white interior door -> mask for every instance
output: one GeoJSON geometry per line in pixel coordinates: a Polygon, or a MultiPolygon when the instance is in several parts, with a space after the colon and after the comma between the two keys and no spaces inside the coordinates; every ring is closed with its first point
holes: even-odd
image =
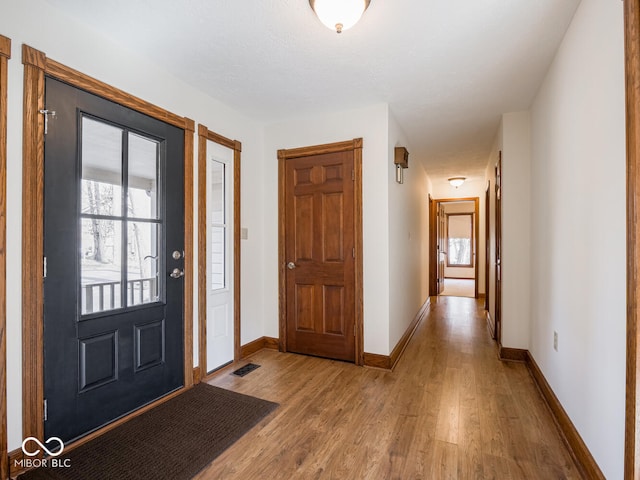
{"type": "Polygon", "coordinates": [[[234,252],[233,233],[234,229],[233,192],[234,150],[214,142],[207,140],[207,312],[206,344],[208,373],[234,360],[234,295],[233,264],[234,252]]]}

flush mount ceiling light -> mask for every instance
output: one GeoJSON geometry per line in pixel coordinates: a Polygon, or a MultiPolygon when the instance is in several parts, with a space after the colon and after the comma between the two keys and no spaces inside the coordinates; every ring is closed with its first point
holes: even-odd
{"type": "Polygon", "coordinates": [[[358,22],[364,12],[370,4],[370,0],[309,0],[310,5],[322,23],[330,29],[339,33],[350,28],[358,22]]]}
{"type": "Polygon", "coordinates": [[[449,178],[448,180],[451,185],[452,186],[456,188],[460,187],[465,181],[466,179],[466,177],[451,177],[453,178],[449,178]]]}

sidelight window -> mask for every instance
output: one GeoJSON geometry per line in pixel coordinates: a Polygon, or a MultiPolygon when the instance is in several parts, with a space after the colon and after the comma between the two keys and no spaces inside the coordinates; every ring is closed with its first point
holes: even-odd
{"type": "Polygon", "coordinates": [[[210,220],[211,235],[210,236],[211,268],[211,290],[225,289],[226,285],[226,267],[227,235],[226,212],[226,164],[212,159],[210,166],[210,209],[211,213],[210,220]]]}

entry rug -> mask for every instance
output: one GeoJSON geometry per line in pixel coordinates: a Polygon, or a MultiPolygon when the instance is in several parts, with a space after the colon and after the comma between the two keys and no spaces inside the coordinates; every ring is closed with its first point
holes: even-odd
{"type": "Polygon", "coordinates": [[[55,459],[58,467],[42,467],[25,473],[17,478],[25,480],[189,480],[271,412],[277,408],[278,404],[201,383],[184,393],[121,425],[101,436],[55,459]]]}

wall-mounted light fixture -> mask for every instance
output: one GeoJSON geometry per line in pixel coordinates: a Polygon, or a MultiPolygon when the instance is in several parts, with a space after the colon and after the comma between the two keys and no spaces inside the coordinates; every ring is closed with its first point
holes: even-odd
{"type": "Polygon", "coordinates": [[[405,147],[395,147],[394,163],[396,168],[396,182],[400,184],[404,184],[404,175],[403,173],[404,169],[408,168],[408,163],[409,153],[405,147]]]}
{"type": "Polygon", "coordinates": [[[466,179],[466,177],[452,177],[448,179],[448,180],[451,185],[452,186],[456,188],[460,187],[465,181],[466,179]]]}
{"type": "Polygon", "coordinates": [[[358,22],[363,14],[370,4],[370,0],[309,0],[310,6],[318,17],[321,22],[330,29],[339,33],[350,28],[358,22]]]}

